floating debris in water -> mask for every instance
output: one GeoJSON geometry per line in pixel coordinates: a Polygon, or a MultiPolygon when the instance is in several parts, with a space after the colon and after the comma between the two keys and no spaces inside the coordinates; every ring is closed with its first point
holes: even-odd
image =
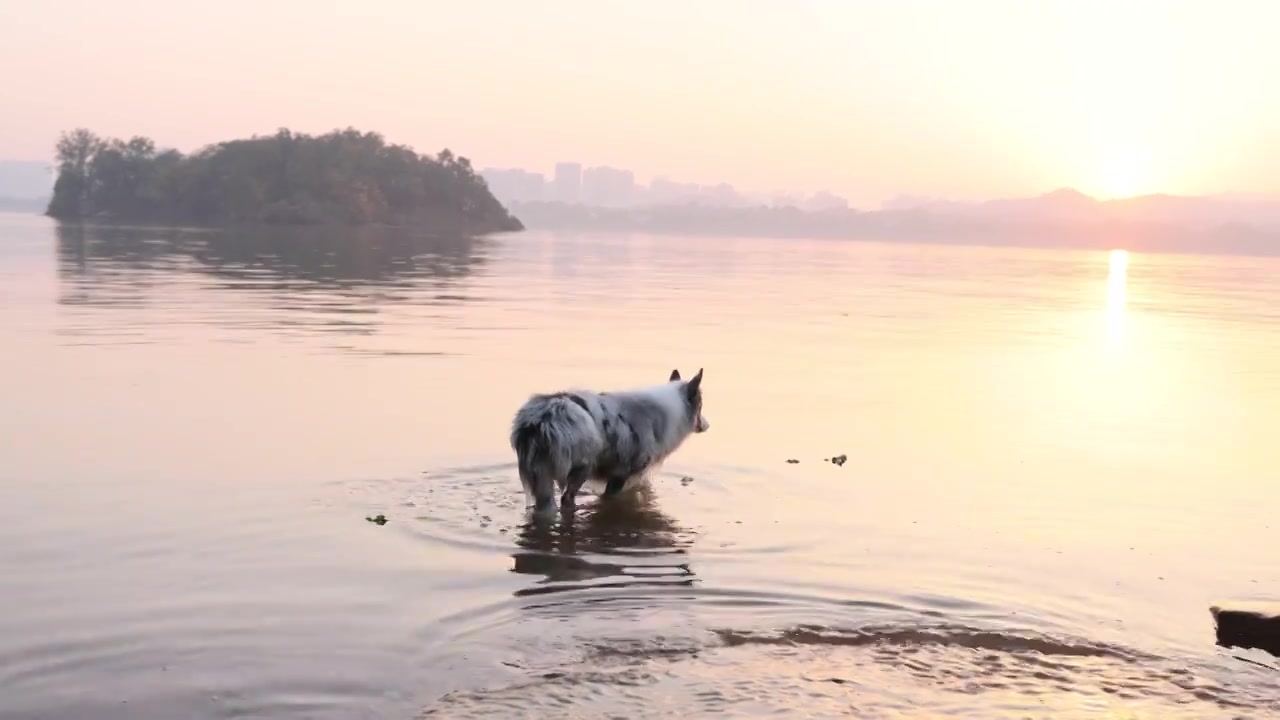
{"type": "Polygon", "coordinates": [[[388,521],[384,514],[379,514],[373,517],[366,517],[366,520],[381,526],[381,525],[385,525],[388,521]]]}
{"type": "Polygon", "coordinates": [[[789,464],[798,464],[800,461],[797,459],[788,459],[785,461],[789,464]]]}
{"type": "Polygon", "coordinates": [[[829,462],[833,464],[838,466],[842,466],[847,460],[847,455],[841,454],[842,455],[835,456],[827,460],[829,462]]]}

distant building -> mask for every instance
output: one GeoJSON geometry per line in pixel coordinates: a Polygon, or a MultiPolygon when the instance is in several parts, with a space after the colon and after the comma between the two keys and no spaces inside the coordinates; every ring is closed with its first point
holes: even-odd
{"type": "Polygon", "coordinates": [[[584,204],[601,207],[630,207],[633,203],[635,192],[635,181],[633,171],[606,167],[592,167],[583,172],[582,177],[581,197],[584,204]]]}
{"type": "Polygon", "coordinates": [[[792,195],[788,193],[775,193],[768,198],[768,206],[775,208],[785,208],[790,207],[798,209],[802,202],[792,195]]]}
{"type": "Polygon", "coordinates": [[[652,180],[649,186],[647,196],[647,203],[654,205],[677,205],[690,203],[696,201],[701,189],[697,184],[676,182],[660,177],[652,180]]]}
{"type": "Polygon", "coordinates": [[[571,162],[556,163],[553,184],[552,199],[568,203],[577,203],[581,201],[582,181],[582,164],[571,162]]]}
{"type": "Polygon", "coordinates": [[[833,210],[847,210],[849,206],[848,201],[844,198],[825,191],[819,191],[804,202],[802,209],[812,212],[817,212],[833,210]]]}
{"type": "Polygon", "coordinates": [[[747,204],[746,200],[732,185],[725,183],[720,183],[714,186],[702,189],[701,198],[702,204],[714,207],[741,207],[747,204]]]}
{"type": "Polygon", "coordinates": [[[547,182],[542,174],[519,169],[486,169],[481,172],[493,195],[504,204],[512,203],[537,202],[544,200],[547,194],[547,182]]]}

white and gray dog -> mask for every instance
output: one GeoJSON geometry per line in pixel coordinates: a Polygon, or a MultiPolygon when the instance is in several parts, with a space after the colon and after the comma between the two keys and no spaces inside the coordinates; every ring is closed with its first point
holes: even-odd
{"type": "Polygon", "coordinates": [[[534,395],[517,411],[512,424],[510,442],[517,455],[519,476],[526,493],[533,496],[535,511],[553,510],[556,488],[562,490],[561,505],[572,508],[577,493],[589,478],[605,482],[604,498],[620,493],[632,478],[643,476],[675,451],[690,434],[704,432],[710,427],[702,412],[702,369],[688,381],[681,381],[678,370],[673,370],[667,383],[628,391],[601,393],[578,390],[534,395]]]}

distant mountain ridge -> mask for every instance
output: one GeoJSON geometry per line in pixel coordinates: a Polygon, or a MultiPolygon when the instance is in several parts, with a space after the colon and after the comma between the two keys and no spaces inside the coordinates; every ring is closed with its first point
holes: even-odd
{"type": "Polygon", "coordinates": [[[636,208],[604,208],[558,203],[512,204],[529,228],[744,236],[835,238],[942,243],[1105,249],[1120,247],[1130,250],[1271,255],[1280,255],[1280,199],[1264,196],[1218,196],[1192,197],[1153,195],[1103,201],[1066,187],[1038,196],[962,202],[924,198],[895,200],[879,210],[831,209],[807,212],[793,207],[719,207],[694,203],[636,208]]]}
{"type": "Polygon", "coordinates": [[[995,220],[1004,219],[1070,221],[1101,220],[1158,223],[1190,224],[1203,227],[1234,224],[1280,229],[1280,197],[1260,194],[1229,194],[1206,196],[1182,196],[1166,194],[1153,194],[1105,200],[1097,199],[1071,188],[1061,188],[1038,196],[970,202],[904,198],[887,203],[883,212],[927,212],[934,215],[995,220]]]}

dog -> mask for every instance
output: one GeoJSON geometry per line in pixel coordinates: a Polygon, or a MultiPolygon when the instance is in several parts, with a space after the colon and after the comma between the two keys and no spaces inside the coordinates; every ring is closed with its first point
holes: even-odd
{"type": "Polygon", "coordinates": [[[701,368],[692,379],[682,382],[678,370],[673,370],[667,383],[620,392],[601,393],[578,390],[532,395],[513,417],[509,444],[516,453],[519,476],[527,497],[533,497],[535,513],[554,510],[557,487],[561,492],[561,508],[572,509],[578,491],[589,478],[606,482],[603,498],[619,494],[632,478],[641,477],[671,455],[691,434],[705,432],[710,426],[703,412],[701,383],[704,374],[701,368]]]}

